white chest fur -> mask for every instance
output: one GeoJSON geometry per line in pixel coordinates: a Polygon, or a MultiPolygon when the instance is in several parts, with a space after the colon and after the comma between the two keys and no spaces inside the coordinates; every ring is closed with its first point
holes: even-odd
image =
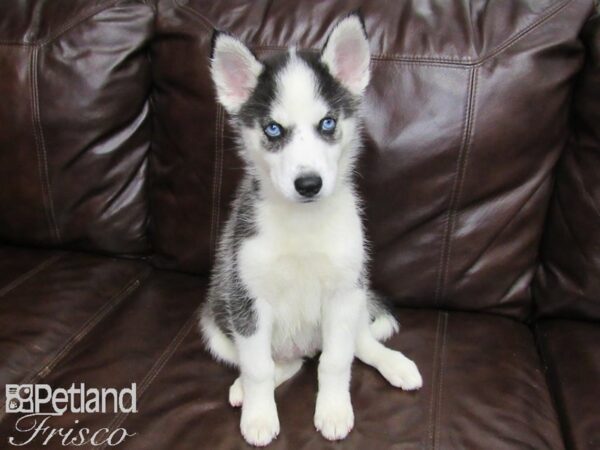
{"type": "Polygon", "coordinates": [[[274,316],[274,322],[272,339],[274,356],[283,355],[287,358],[313,354],[320,346],[321,303],[337,291],[355,286],[360,274],[364,258],[363,231],[355,200],[351,192],[339,192],[334,196],[317,203],[305,204],[291,204],[262,201],[257,207],[257,234],[243,243],[239,255],[239,267],[241,278],[253,297],[263,299],[271,305],[274,316]]]}

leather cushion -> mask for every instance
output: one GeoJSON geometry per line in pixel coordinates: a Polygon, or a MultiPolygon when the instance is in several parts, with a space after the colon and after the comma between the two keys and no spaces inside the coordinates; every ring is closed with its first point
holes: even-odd
{"type": "MultiPolygon", "coordinates": [[[[314,428],[313,419],[317,386],[316,360],[308,362],[299,374],[277,389],[276,396],[282,432],[270,447],[277,449],[341,448],[345,449],[386,448],[418,449],[425,448],[533,448],[564,449],[555,411],[544,378],[532,333],[526,326],[511,320],[481,314],[399,309],[398,314],[402,329],[388,345],[403,352],[418,364],[424,379],[424,386],[420,391],[408,393],[393,388],[373,369],[359,362],[354,363],[351,386],[356,425],[348,438],[340,443],[328,443],[314,428]]],[[[191,330],[140,401],[140,413],[129,415],[122,426],[139,432],[139,438],[130,440],[130,449],[162,448],[185,449],[192,443],[211,448],[246,448],[239,431],[240,411],[227,404],[228,388],[238,374],[213,361],[204,350],[196,331],[191,330]]]]}
{"type": "MultiPolygon", "coordinates": [[[[149,267],[142,262],[121,260],[75,253],[22,250],[14,248],[0,247],[0,301],[0,352],[2,359],[0,370],[0,384],[13,383],[36,383],[63,361],[65,357],[77,343],[93,330],[98,323],[115,310],[128,294],[138,288],[142,277],[148,274],[149,267]]],[[[5,412],[4,406],[5,396],[4,389],[0,394],[0,421],[5,412]]]]}
{"type": "MultiPolygon", "coordinates": [[[[298,375],[278,389],[276,394],[282,429],[272,448],[425,448],[563,448],[556,415],[546,385],[532,335],[527,327],[515,321],[482,314],[410,310],[398,310],[403,330],[388,344],[417,361],[424,378],[424,388],[417,392],[408,393],[394,389],[374,370],[358,362],[353,366],[352,393],[356,416],[355,428],[345,442],[329,444],[316,432],[312,423],[317,386],[316,361],[309,361],[298,375]]],[[[215,361],[204,350],[197,328],[194,312],[205,293],[206,281],[202,278],[154,271],[107,316],[69,350],[62,360],[44,375],[40,381],[63,387],[83,382],[90,386],[125,387],[136,381],[138,388],[138,412],[131,414],[68,414],[51,419],[56,426],[71,426],[74,420],[91,429],[123,427],[135,435],[119,448],[135,449],[246,448],[238,429],[240,412],[227,404],[227,389],[238,374],[215,361]]],[[[0,435],[12,435],[17,415],[9,415],[0,426],[0,435]]],[[[44,289],[37,294],[44,297],[44,289]]]]}
{"type": "Polygon", "coordinates": [[[586,47],[586,63],[577,83],[573,103],[573,123],[574,131],[557,170],[555,188],[541,249],[541,263],[534,285],[539,317],[567,317],[600,320],[600,169],[600,69],[600,5],[597,13],[587,24],[581,36],[586,47]]]}
{"type": "Polygon", "coordinates": [[[371,45],[373,78],[366,97],[366,145],[359,178],[373,254],[373,285],[398,305],[484,310],[525,318],[531,310],[529,286],[534,273],[538,247],[552,183],[552,169],[568,137],[568,104],[573,79],[581,67],[584,53],[577,36],[593,5],[589,0],[564,0],[492,2],[485,7],[459,1],[372,2],[339,0],[320,3],[177,0],[160,0],[153,49],[155,130],[151,169],[155,182],[150,193],[154,207],[162,213],[155,216],[153,240],[159,266],[206,274],[242,168],[223,109],[217,106],[208,70],[211,33],[215,27],[237,34],[261,56],[291,45],[317,50],[324,44],[330,26],[344,14],[359,7],[364,14],[371,45]]]}
{"type": "Polygon", "coordinates": [[[568,448],[575,450],[591,450],[600,448],[600,386],[600,354],[597,347],[600,342],[600,323],[556,319],[558,320],[542,320],[535,328],[548,374],[549,381],[560,415],[564,437],[568,448]]]}
{"type": "Polygon", "coordinates": [[[150,82],[150,65],[145,49],[151,36],[154,15],[151,7],[141,1],[26,0],[17,2],[0,2],[0,124],[0,240],[14,243],[66,247],[116,253],[140,253],[148,250],[147,232],[148,210],[145,196],[146,176],[146,155],[150,145],[150,127],[148,93],[150,82]]]}

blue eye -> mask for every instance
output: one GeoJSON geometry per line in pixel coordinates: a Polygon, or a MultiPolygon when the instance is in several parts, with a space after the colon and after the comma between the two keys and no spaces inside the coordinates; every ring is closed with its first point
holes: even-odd
{"type": "Polygon", "coordinates": [[[281,136],[283,131],[282,127],[278,124],[274,122],[273,122],[269,124],[264,128],[264,132],[268,137],[273,138],[277,138],[281,136]]]}
{"type": "Polygon", "coordinates": [[[336,120],[332,118],[327,117],[323,119],[322,119],[319,126],[320,130],[325,133],[331,133],[335,130],[336,126],[336,120]]]}

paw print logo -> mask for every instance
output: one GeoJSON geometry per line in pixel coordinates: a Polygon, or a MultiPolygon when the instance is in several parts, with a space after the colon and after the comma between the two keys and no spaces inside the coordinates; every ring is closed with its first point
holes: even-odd
{"type": "Polygon", "coordinates": [[[34,412],[33,389],[33,385],[28,385],[6,384],[6,412],[11,413],[27,413],[34,412]]]}

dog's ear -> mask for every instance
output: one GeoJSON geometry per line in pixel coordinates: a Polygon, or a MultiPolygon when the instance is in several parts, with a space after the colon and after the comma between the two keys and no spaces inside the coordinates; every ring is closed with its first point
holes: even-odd
{"type": "Polygon", "coordinates": [[[256,85],[263,66],[254,55],[240,40],[226,33],[214,31],[211,57],[211,74],[216,87],[218,100],[228,112],[234,114],[238,112],[243,104],[247,101],[256,85]]]}
{"type": "Polygon", "coordinates": [[[366,32],[362,18],[356,11],[338,22],[331,32],[321,52],[321,61],[326,65],[333,76],[352,93],[356,95],[361,94],[369,83],[370,75],[369,65],[370,61],[370,52],[366,32]]]}

